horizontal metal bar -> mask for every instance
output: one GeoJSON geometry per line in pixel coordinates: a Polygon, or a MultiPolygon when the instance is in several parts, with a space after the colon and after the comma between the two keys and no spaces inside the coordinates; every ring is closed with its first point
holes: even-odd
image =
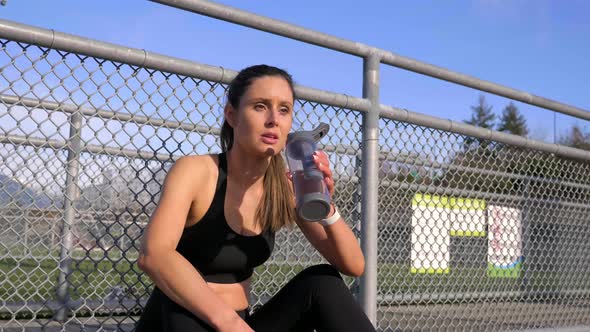
{"type": "MultiPolygon", "coordinates": [[[[71,35],[12,22],[0,19],[0,38],[4,38],[28,43],[101,58],[178,74],[191,77],[224,83],[229,83],[237,72],[219,67],[210,66],[186,60],[161,55],[143,50],[130,48],[71,35]]],[[[506,144],[520,146],[582,160],[590,160],[590,152],[559,145],[545,143],[512,135],[497,132],[466,124],[400,109],[385,105],[380,105],[380,116],[392,119],[479,138],[493,139],[506,144]]],[[[296,85],[295,91],[298,98],[310,101],[353,110],[368,112],[370,105],[368,100],[296,85]]]]}
{"type": "MultiPolygon", "coordinates": [[[[60,111],[71,114],[79,110],[83,115],[125,122],[131,122],[139,124],[144,124],[172,129],[181,129],[190,132],[197,132],[203,134],[219,135],[221,129],[210,127],[200,126],[181,122],[164,120],[156,118],[116,112],[100,110],[85,107],[79,108],[75,105],[66,103],[58,103],[50,101],[39,100],[25,97],[18,97],[10,95],[0,95],[0,102],[9,105],[14,105],[50,111],[60,111]]],[[[399,162],[419,166],[424,166],[445,169],[450,169],[516,179],[528,179],[545,183],[554,183],[562,185],[586,190],[590,190],[590,186],[556,179],[539,178],[518,174],[497,171],[495,170],[487,170],[451,164],[446,164],[435,162],[421,158],[418,156],[402,155],[398,152],[381,150],[380,155],[380,160],[385,160],[399,162]]],[[[328,152],[333,152],[350,155],[359,155],[360,148],[327,145],[320,145],[319,148],[328,152]]],[[[401,121],[396,116],[390,117],[388,112],[385,117],[395,120],[401,121]]],[[[406,110],[395,110],[401,113],[416,114],[406,110]]],[[[414,123],[407,120],[403,122],[414,123]]],[[[22,137],[17,141],[22,142],[22,137]]],[[[425,124],[413,123],[420,125],[427,125],[425,124]]],[[[53,144],[58,141],[52,141],[53,144]]]]}
{"type": "Polygon", "coordinates": [[[188,11],[263,31],[315,45],[354,55],[363,57],[369,54],[372,48],[361,43],[351,41],[291,24],[278,20],[255,14],[229,6],[207,1],[167,0],[149,0],[158,3],[163,4],[188,11]]]}
{"type": "MultiPolygon", "coordinates": [[[[463,292],[457,293],[402,294],[386,295],[377,295],[379,305],[386,306],[393,304],[433,304],[440,303],[447,304],[451,301],[473,301],[495,299],[518,299],[527,300],[531,298],[553,298],[568,299],[574,296],[590,297],[590,293],[586,290],[577,291],[567,290],[561,290],[559,291],[540,291],[536,292],[518,291],[463,292]]],[[[148,298],[121,297],[116,299],[84,300],[70,300],[67,305],[71,310],[86,309],[97,309],[103,307],[114,309],[120,309],[131,308],[137,305],[144,306],[148,298]]],[[[26,301],[17,301],[13,302],[7,302],[0,307],[0,312],[25,312],[29,310],[35,312],[46,310],[56,310],[60,307],[60,303],[53,301],[38,302],[26,301]]],[[[271,298],[263,296],[259,298],[265,302],[271,298]]]]}
{"type": "MultiPolygon", "coordinates": [[[[527,301],[531,299],[556,298],[568,299],[574,296],[589,296],[590,294],[587,290],[579,291],[564,290],[562,291],[504,291],[472,292],[425,293],[414,293],[377,295],[377,302],[379,306],[389,308],[393,305],[430,305],[456,303],[477,303],[493,299],[516,300],[527,301]]],[[[261,296],[260,300],[264,302],[269,300],[272,296],[261,296]]]]}
{"type": "Polygon", "coordinates": [[[368,112],[370,108],[370,102],[366,99],[359,98],[312,88],[296,85],[295,88],[295,93],[297,97],[306,100],[316,102],[346,109],[368,112]]]}
{"type": "Polygon", "coordinates": [[[590,121],[590,111],[579,108],[541,97],[470,76],[451,71],[447,69],[404,57],[391,52],[305,28],[278,20],[255,14],[232,7],[204,0],[149,0],[151,1],[237,24],[334,50],[365,58],[369,53],[376,53],[383,63],[450,82],[513,99],[529,104],[590,121]]]}
{"type": "Polygon", "coordinates": [[[31,146],[37,148],[51,148],[55,150],[65,149],[67,145],[64,141],[60,141],[52,139],[39,138],[28,136],[28,137],[12,135],[4,135],[0,134],[0,144],[5,144],[20,145],[31,146]]]}
{"type": "Polygon", "coordinates": [[[546,178],[494,170],[483,169],[452,164],[441,163],[410,155],[402,154],[398,152],[381,150],[381,156],[380,160],[394,161],[400,163],[415,166],[431,167],[436,169],[457,170],[463,172],[467,172],[493,176],[511,179],[524,180],[528,180],[532,182],[538,182],[550,184],[554,184],[586,190],[590,190],[590,185],[586,185],[582,183],[577,183],[568,181],[564,181],[557,178],[546,178]]]}
{"type": "MultiPolygon", "coordinates": [[[[237,75],[236,71],[217,66],[211,66],[183,59],[171,57],[148,51],[85,38],[73,35],[35,27],[0,19],[0,38],[29,43],[34,45],[76,53],[109,60],[136,66],[149,68],[166,72],[227,84],[237,75]]],[[[361,98],[351,97],[331,92],[295,85],[295,92],[297,97],[306,100],[329,104],[333,106],[363,111],[369,111],[369,102],[361,98]]]]}
{"type": "MultiPolygon", "coordinates": [[[[149,160],[153,159],[163,161],[173,161],[181,157],[179,156],[169,155],[137,150],[108,147],[103,147],[95,145],[83,145],[81,151],[83,153],[89,153],[120,157],[148,159],[149,160]]],[[[37,148],[51,148],[55,150],[66,149],[68,145],[66,142],[52,139],[51,140],[33,137],[27,137],[11,135],[0,135],[0,144],[6,144],[30,146],[37,148]]]]}
{"type": "MultiPolygon", "coordinates": [[[[412,190],[437,194],[458,195],[466,195],[470,197],[478,197],[482,198],[506,200],[507,199],[519,201],[524,199],[523,197],[516,195],[499,194],[462,189],[443,187],[434,187],[426,185],[403,183],[398,181],[381,179],[378,186],[392,186],[404,190],[412,190]]],[[[156,154],[145,151],[108,147],[104,147],[93,145],[83,145],[82,152],[113,156],[132,158],[153,159],[164,161],[172,161],[177,160],[181,156],[172,156],[164,154],[156,154]]],[[[64,141],[41,139],[41,138],[17,136],[13,135],[0,135],[0,143],[31,146],[38,148],[64,149],[68,146],[64,141]]],[[[568,207],[573,207],[583,209],[589,209],[588,205],[570,202],[556,202],[548,200],[542,200],[534,198],[528,198],[532,201],[538,201],[544,203],[559,204],[568,207]]],[[[352,152],[338,147],[326,146],[326,151],[352,152]]],[[[358,177],[350,177],[347,181],[358,182],[358,177]]]]}
{"type": "Polygon", "coordinates": [[[586,204],[560,201],[555,201],[531,197],[527,198],[518,195],[502,194],[478,191],[474,190],[445,187],[436,187],[429,185],[403,183],[396,180],[384,180],[384,179],[379,182],[379,187],[385,187],[390,186],[397,189],[405,190],[409,190],[417,192],[428,193],[442,195],[454,195],[468,197],[476,197],[482,199],[491,199],[502,200],[521,201],[526,200],[531,202],[535,202],[547,204],[555,204],[567,207],[582,209],[586,210],[590,209],[590,205],[586,204]]]}
{"type": "MultiPolygon", "coordinates": [[[[131,158],[139,158],[154,159],[162,161],[172,161],[177,160],[181,156],[172,156],[165,154],[156,154],[146,151],[106,147],[95,145],[84,145],[82,148],[82,152],[99,154],[131,158]]],[[[29,136],[5,135],[0,134],[0,144],[5,144],[31,146],[37,148],[50,148],[56,150],[67,149],[67,142],[53,139],[48,139],[29,136]]],[[[356,151],[350,148],[348,149],[341,146],[317,145],[322,149],[327,152],[347,153],[348,154],[354,155],[356,151]]],[[[216,134],[219,130],[215,128],[215,132],[216,134]]]]}
{"type": "Polygon", "coordinates": [[[85,116],[97,117],[103,119],[115,120],[123,122],[130,122],[138,124],[144,124],[157,127],[164,127],[168,129],[181,129],[188,132],[197,132],[203,134],[219,135],[220,129],[212,127],[206,127],[182,122],[163,120],[158,118],[142,116],[134,114],[129,114],[83,107],[80,108],[72,104],[64,103],[57,103],[52,101],[38,100],[30,98],[7,95],[0,95],[0,102],[10,105],[14,105],[46,110],[51,111],[63,111],[61,112],[72,114],[78,111],[85,116]]]}
{"type": "MultiPolygon", "coordinates": [[[[154,159],[162,161],[172,161],[177,160],[181,156],[172,156],[164,154],[156,154],[146,151],[116,148],[112,147],[106,147],[95,145],[84,145],[81,152],[131,158],[137,158],[154,159]]],[[[67,142],[53,139],[48,139],[29,136],[4,135],[0,134],[0,144],[5,144],[29,146],[37,148],[50,148],[54,150],[61,150],[67,148],[67,142]]],[[[323,150],[328,152],[351,153],[351,151],[338,146],[337,147],[325,145],[323,145],[323,150]]]]}
{"type": "Polygon", "coordinates": [[[574,291],[576,290],[560,290],[558,291],[512,291],[466,292],[432,293],[423,294],[419,293],[413,293],[386,295],[378,295],[378,302],[380,305],[403,304],[422,304],[445,303],[456,301],[480,301],[494,299],[518,299],[527,300],[531,298],[541,299],[544,298],[569,298],[573,296],[590,296],[590,292],[587,290],[574,291]]]}
{"type": "Polygon", "coordinates": [[[360,156],[360,151],[361,153],[360,147],[349,146],[339,145],[329,145],[318,143],[317,146],[318,149],[321,150],[328,152],[335,152],[335,153],[347,155],[352,156],[360,156]]]}
{"type": "Polygon", "coordinates": [[[506,332],[586,332],[590,331],[590,325],[576,325],[572,326],[562,326],[560,327],[556,326],[541,328],[524,329],[520,329],[506,330],[506,332]]]}
{"type": "Polygon", "coordinates": [[[385,52],[382,56],[382,63],[397,67],[460,85],[512,99],[531,105],[586,120],[590,120],[590,111],[542,97],[526,92],[518,90],[471,76],[451,71],[447,69],[422,62],[394,54],[390,52],[385,52]]]}
{"type": "MultiPolygon", "coordinates": [[[[106,310],[105,309],[126,311],[137,306],[144,307],[148,299],[146,298],[127,297],[108,299],[109,298],[94,300],[95,299],[69,300],[67,304],[68,309],[70,309],[74,312],[81,310],[83,311],[88,310],[94,311],[99,309],[106,310]]],[[[48,300],[43,302],[29,301],[24,301],[6,302],[2,305],[0,305],[0,313],[12,313],[19,312],[17,313],[33,312],[37,313],[45,311],[54,311],[60,309],[63,305],[57,301],[52,300],[48,300]]]]}
{"type": "MultiPolygon", "coordinates": [[[[20,97],[9,95],[0,95],[0,103],[11,105],[21,106],[49,111],[56,111],[71,114],[79,110],[80,113],[87,116],[133,123],[161,127],[165,127],[168,129],[179,129],[191,132],[197,132],[203,134],[220,135],[220,128],[200,126],[181,122],[164,120],[156,118],[95,109],[82,107],[81,109],[72,104],[40,100],[24,97],[20,97]]],[[[343,154],[356,155],[360,150],[360,148],[338,145],[337,146],[318,144],[318,147],[328,152],[335,152],[343,154]]],[[[52,147],[56,149],[62,148],[65,143],[53,140],[44,141],[39,138],[32,138],[30,145],[39,147],[43,147],[48,144],[52,147]]],[[[15,144],[23,144],[30,138],[19,136],[10,136],[15,144]]]]}
{"type": "Polygon", "coordinates": [[[483,139],[503,143],[514,146],[526,148],[550,153],[561,156],[583,160],[590,161],[590,151],[583,150],[556,144],[552,144],[534,140],[516,135],[504,133],[450,120],[435,117],[385,105],[381,105],[380,115],[385,118],[441,130],[483,139]]]}
{"type": "Polygon", "coordinates": [[[104,42],[46,29],[31,26],[0,19],[0,38],[24,42],[43,47],[81,54],[124,63],[135,66],[152,68],[167,72],[180,74],[223,83],[229,83],[232,78],[231,72],[222,68],[198,64],[187,60],[169,57],[141,49],[131,48],[104,42]]]}

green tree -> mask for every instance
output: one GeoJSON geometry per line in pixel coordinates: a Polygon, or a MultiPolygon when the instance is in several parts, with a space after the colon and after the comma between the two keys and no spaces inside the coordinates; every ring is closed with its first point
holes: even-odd
{"type": "Polygon", "coordinates": [[[559,140],[559,143],[565,145],[577,148],[586,150],[590,150],[590,132],[584,132],[578,125],[574,125],[567,131],[565,135],[562,135],[559,140]]]}
{"type": "Polygon", "coordinates": [[[526,120],[523,115],[519,112],[517,107],[512,101],[504,108],[497,130],[508,133],[525,137],[528,135],[528,130],[526,120]]]}
{"type": "MultiPolygon", "coordinates": [[[[496,116],[492,110],[492,106],[487,104],[483,94],[479,96],[478,105],[471,106],[472,114],[470,120],[464,120],[465,123],[484,128],[489,129],[493,129],[495,126],[495,122],[496,116]]],[[[470,138],[466,138],[464,144],[465,150],[471,150],[479,148],[487,148],[490,143],[483,141],[485,140],[470,138]]]]}
{"type": "Polygon", "coordinates": [[[478,105],[471,106],[472,114],[471,119],[463,121],[466,123],[476,126],[489,129],[493,129],[494,127],[496,116],[492,111],[493,107],[487,104],[483,94],[479,96],[478,105]]]}

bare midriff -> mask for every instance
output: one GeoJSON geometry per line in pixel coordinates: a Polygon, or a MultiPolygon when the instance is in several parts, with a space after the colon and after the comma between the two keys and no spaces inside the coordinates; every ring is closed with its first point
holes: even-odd
{"type": "Polygon", "coordinates": [[[247,309],[249,305],[249,301],[248,301],[250,285],[250,278],[238,283],[226,284],[214,283],[208,282],[209,287],[226,303],[236,311],[247,309]]]}

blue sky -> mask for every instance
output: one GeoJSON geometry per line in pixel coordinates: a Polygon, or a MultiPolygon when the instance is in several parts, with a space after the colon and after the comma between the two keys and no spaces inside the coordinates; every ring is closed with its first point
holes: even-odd
{"type": "MultiPolygon", "coordinates": [[[[590,2],[582,0],[557,1],[537,0],[401,1],[247,1],[225,0],[221,3],[347,39],[382,48],[398,54],[586,109],[590,110],[589,78],[590,74],[590,20],[586,17],[590,10],[590,2]]],[[[0,18],[138,48],[236,70],[255,63],[269,63],[289,70],[297,82],[304,85],[360,97],[362,92],[362,59],[355,57],[146,1],[132,0],[73,1],[59,0],[8,0],[6,6],[0,8],[0,18]]],[[[391,67],[381,65],[381,103],[458,121],[470,117],[470,105],[477,103],[478,91],[391,67]]],[[[520,103],[516,103],[528,120],[532,138],[553,142],[553,112],[520,103]]],[[[590,130],[589,122],[558,114],[557,119],[558,134],[574,123],[590,130]]],[[[498,115],[509,101],[486,93],[488,101],[498,115]]]]}

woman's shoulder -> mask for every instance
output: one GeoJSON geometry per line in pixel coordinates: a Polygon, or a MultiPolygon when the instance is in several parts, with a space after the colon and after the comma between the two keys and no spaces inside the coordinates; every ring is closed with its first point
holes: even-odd
{"type": "Polygon", "coordinates": [[[196,180],[210,177],[218,168],[218,159],[217,154],[204,154],[202,155],[191,155],[183,156],[176,160],[168,173],[171,175],[179,177],[188,180],[196,180]]]}
{"type": "Polygon", "coordinates": [[[192,167],[197,167],[210,166],[210,164],[216,164],[218,158],[218,154],[204,154],[200,155],[186,155],[181,157],[174,162],[175,165],[179,163],[194,166],[192,167]]]}

